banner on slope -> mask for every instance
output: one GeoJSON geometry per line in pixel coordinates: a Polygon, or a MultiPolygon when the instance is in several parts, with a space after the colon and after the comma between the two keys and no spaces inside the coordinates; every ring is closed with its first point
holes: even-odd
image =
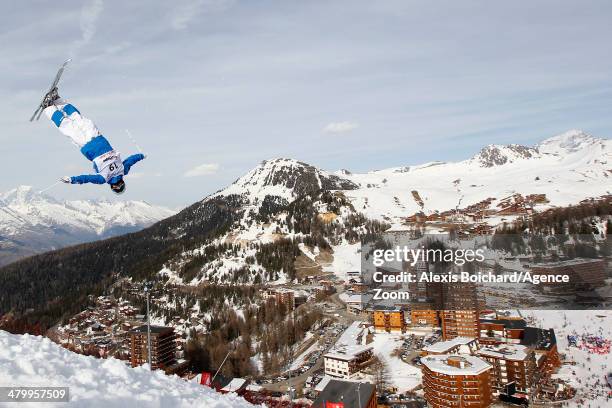
{"type": "Polygon", "coordinates": [[[211,373],[207,372],[203,372],[202,371],[200,384],[206,386],[211,387],[211,373]]]}

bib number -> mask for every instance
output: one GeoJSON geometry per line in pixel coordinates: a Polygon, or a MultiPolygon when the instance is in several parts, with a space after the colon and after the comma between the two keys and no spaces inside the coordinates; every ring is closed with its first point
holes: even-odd
{"type": "Polygon", "coordinates": [[[119,154],[114,151],[109,152],[94,159],[98,172],[98,174],[102,175],[105,179],[107,181],[116,176],[123,175],[124,167],[119,154]]]}

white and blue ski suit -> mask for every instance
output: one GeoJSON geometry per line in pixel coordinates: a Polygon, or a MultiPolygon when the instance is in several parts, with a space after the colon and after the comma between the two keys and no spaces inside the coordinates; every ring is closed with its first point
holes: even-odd
{"type": "Polygon", "coordinates": [[[122,161],[119,153],[114,150],[108,141],[99,131],[91,120],[82,116],[77,108],[63,99],[58,99],[50,106],[44,109],[45,115],[57,126],[61,133],[69,137],[87,159],[92,162],[96,174],[75,176],[70,177],[71,184],[82,184],[86,183],[103,184],[107,183],[112,185],[120,181],[124,176],[128,174],[132,166],[139,161],[145,158],[143,154],[135,154],[122,161]]]}

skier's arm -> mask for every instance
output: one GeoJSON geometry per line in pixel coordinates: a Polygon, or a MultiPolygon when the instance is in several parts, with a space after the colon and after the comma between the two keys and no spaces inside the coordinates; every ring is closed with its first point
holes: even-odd
{"type": "Polygon", "coordinates": [[[94,175],[86,175],[74,176],[70,177],[70,183],[73,184],[83,184],[87,183],[100,184],[105,184],[106,182],[105,178],[102,176],[98,174],[94,175]]]}
{"type": "Polygon", "coordinates": [[[142,154],[135,154],[131,156],[130,156],[123,161],[124,170],[124,174],[127,175],[129,172],[132,166],[138,162],[144,159],[146,157],[142,154]]]}

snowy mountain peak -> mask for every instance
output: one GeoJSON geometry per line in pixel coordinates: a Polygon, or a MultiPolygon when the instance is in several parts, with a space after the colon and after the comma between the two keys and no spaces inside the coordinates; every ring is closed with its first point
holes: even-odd
{"type": "Polygon", "coordinates": [[[476,163],[478,166],[488,168],[496,166],[500,166],[521,160],[539,158],[545,155],[565,156],[578,152],[586,152],[587,150],[595,148],[606,149],[606,145],[611,142],[607,140],[594,137],[580,130],[571,130],[561,134],[544,140],[534,147],[515,144],[505,145],[489,145],[482,148],[480,152],[469,160],[469,162],[476,163]]]}
{"type": "Polygon", "coordinates": [[[536,149],[522,145],[514,144],[508,145],[489,145],[482,148],[480,152],[471,159],[473,161],[478,163],[482,167],[490,167],[503,165],[514,162],[521,159],[528,159],[539,156],[536,149]]]}
{"type": "Polygon", "coordinates": [[[217,195],[228,195],[232,194],[245,195],[251,198],[262,200],[267,196],[277,196],[289,200],[301,195],[316,191],[320,189],[335,190],[347,190],[356,189],[357,185],[351,181],[319,169],[306,163],[294,159],[278,158],[276,159],[266,160],[221,192],[217,195]]]}
{"type": "Polygon", "coordinates": [[[0,198],[3,203],[0,203],[0,205],[13,205],[26,204],[32,202],[48,201],[51,202],[56,203],[56,200],[50,197],[35,190],[32,186],[27,186],[23,185],[8,191],[4,193],[0,193],[0,198]]]}
{"type": "Polygon", "coordinates": [[[594,137],[580,130],[571,130],[546,139],[536,146],[539,152],[549,154],[557,154],[572,153],[591,147],[589,146],[599,145],[606,142],[605,140],[594,137]]]}

